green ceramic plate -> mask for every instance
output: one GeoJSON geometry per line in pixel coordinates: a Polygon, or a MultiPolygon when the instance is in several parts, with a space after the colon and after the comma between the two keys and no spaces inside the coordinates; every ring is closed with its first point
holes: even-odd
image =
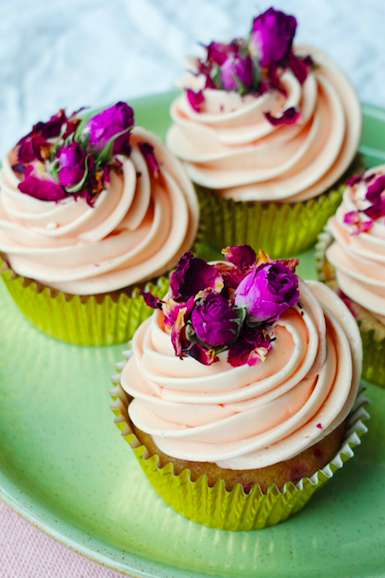
{"type": "MultiPolygon", "coordinates": [[[[102,348],[77,347],[56,342],[35,330],[21,315],[1,284],[0,289],[0,497],[31,522],[68,546],[97,561],[134,577],[193,578],[217,577],[256,578],[385,577],[385,390],[369,385],[368,394],[372,401],[369,431],[356,451],[357,455],[318,493],[304,510],[291,520],[275,527],[258,531],[234,533],[207,528],[185,519],[163,503],[148,484],[131,451],[120,437],[109,408],[109,379],[120,356],[121,345],[102,348]]],[[[371,165],[385,160],[385,111],[366,106],[362,149],[371,165]]],[[[147,97],[134,102],[139,123],[163,136],[168,124],[167,112],[171,94],[147,97]]],[[[300,272],[304,277],[314,277],[311,251],[303,256],[300,272]]]]}

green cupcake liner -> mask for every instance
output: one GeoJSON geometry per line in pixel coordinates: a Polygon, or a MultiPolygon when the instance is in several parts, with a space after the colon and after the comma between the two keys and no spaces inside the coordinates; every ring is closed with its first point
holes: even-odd
{"type": "MultiPolygon", "coordinates": [[[[16,274],[3,262],[0,269],[1,275],[6,286],[17,305],[31,323],[38,329],[50,336],[59,340],[78,345],[108,345],[125,342],[131,338],[137,328],[146,318],[150,316],[153,310],[147,306],[139,293],[140,287],[117,291],[112,294],[82,296],[66,294],[42,285],[33,280],[27,279],[16,274]]],[[[145,291],[150,291],[159,297],[163,297],[168,290],[169,278],[162,276],[156,281],[147,283],[143,287],[145,291]]]]}
{"type": "Polygon", "coordinates": [[[359,324],[363,347],[363,378],[372,383],[381,387],[385,388],[385,339],[379,340],[376,339],[375,331],[373,329],[368,331],[363,331],[362,324],[359,324]]]}
{"type": "MultiPolygon", "coordinates": [[[[358,324],[362,341],[363,349],[363,362],[362,377],[371,383],[385,388],[385,326],[371,315],[369,311],[353,301],[349,299],[350,303],[358,324]]],[[[326,250],[333,241],[333,237],[326,226],[323,232],[318,236],[318,241],[316,245],[315,256],[317,276],[319,280],[325,282],[335,290],[338,289],[334,268],[328,261],[326,257],[326,250]]]]}
{"type": "Polygon", "coordinates": [[[272,258],[288,257],[303,252],[315,243],[318,235],[322,230],[330,216],[334,214],[341,202],[345,182],[349,175],[354,174],[359,171],[362,166],[361,156],[357,155],[348,171],[334,186],[324,193],[314,198],[304,201],[291,203],[259,202],[255,201],[239,202],[223,199],[214,191],[196,185],[201,211],[201,218],[204,228],[203,243],[219,252],[223,247],[246,243],[257,249],[261,248],[272,258]]]}
{"type": "MultiPolygon", "coordinates": [[[[111,408],[115,416],[114,421],[130,446],[149,481],[157,493],[178,512],[187,518],[208,526],[229,530],[252,530],[274,525],[294,515],[305,505],[316,490],[332,477],[335,471],[342,468],[344,463],[354,455],[353,448],[361,443],[359,438],[368,431],[363,421],[369,417],[364,408],[368,401],[360,392],[348,418],[345,437],[340,450],[331,462],[309,478],[303,478],[296,485],[289,481],[281,491],[274,485],[270,486],[265,494],[256,483],[247,494],[240,483],[236,484],[231,491],[226,490],[223,480],[218,480],[213,487],[209,486],[205,475],[200,476],[196,481],[191,481],[190,472],[187,468],[177,475],[173,472],[173,464],[169,463],[162,467],[158,465],[158,455],[149,456],[148,450],[140,442],[133,432],[127,410],[130,399],[120,386],[119,374],[111,378],[114,385],[110,392],[113,401],[111,408]]],[[[122,370],[126,362],[117,363],[118,372],[122,370]]],[[[131,355],[130,350],[123,354],[128,360],[131,355]]]]}

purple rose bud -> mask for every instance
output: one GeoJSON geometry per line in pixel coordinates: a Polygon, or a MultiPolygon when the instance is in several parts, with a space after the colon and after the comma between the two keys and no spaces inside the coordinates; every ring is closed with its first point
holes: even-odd
{"type": "Polygon", "coordinates": [[[58,184],[46,173],[44,173],[44,178],[40,178],[35,172],[33,165],[30,165],[26,168],[24,180],[18,184],[18,189],[22,192],[40,200],[47,201],[53,201],[57,202],[65,198],[66,195],[64,189],[58,184]]]}
{"type": "Polygon", "coordinates": [[[171,297],[175,299],[182,298],[187,299],[194,296],[201,291],[208,288],[212,288],[219,292],[223,286],[223,278],[215,267],[210,265],[200,258],[195,258],[191,252],[187,252],[182,255],[178,262],[175,270],[170,277],[170,289],[171,297]]]}
{"type": "Polygon", "coordinates": [[[237,311],[233,309],[226,299],[216,292],[210,292],[201,299],[197,301],[191,315],[192,326],[198,339],[207,346],[213,348],[225,345],[231,343],[238,335],[240,328],[237,311]]]}
{"type": "Polygon", "coordinates": [[[253,81],[253,66],[251,57],[248,55],[244,57],[239,54],[233,54],[227,58],[220,68],[220,78],[222,84],[226,91],[237,90],[241,85],[245,88],[250,87],[253,81]]]}
{"type": "Polygon", "coordinates": [[[248,318],[253,323],[272,322],[279,318],[288,308],[296,304],[299,298],[298,283],[297,276],[289,269],[279,262],[267,262],[254,269],[242,280],[235,292],[235,305],[238,307],[246,307],[248,318]]]}
{"type": "Polygon", "coordinates": [[[89,133],[88,147],[94,152],[101,152],[111,139],[116,135],[126,130],[126,132],[117,138],[114,142],[112,152],[114,154],[118,154],[124,151],[128,143],[129,137],[129,130],[134,126],[134,113],[132,108],[127,104],[123,102],[119,102],[108,108],[105,109],[88,119],[83,132],[84,136],[89,133]]]}
{"type": "Polygon", "coordinates": [[[70,188],[77,184],[83,179],[86,168],[85,166],[86,154],[83,148],[77,142],[73,142],[59,149],[57,155],[59,161],[58,166],[58,177],[60,182],[63,187],[70,188]]]}
{"type": "Polygon", "coordinates": [[[250,43],[250,49],[252,53],[260,57],[261,66],[267,67],[272,63],[279,62],[289,55],[296,29],[297,23],[295,17],[286,14],[273,8],[269,8],[267,11],[255,18],[253,22],[250,43]]]}
{"type": "Polygon", "coordinates": [[[202,91],[195,92],[192,90],[188,88],[185,89],[187,99],[190,105],[196,112],[200,112],[201,110],[201,106],[203,103],[205,99],[202,91]]]}
{"type": "Polygon", "coordinates": [[[268,112],[263,114],[267,120],[274,126],[295,124],[300,117],[300,114],[295,107],[290,107],[284,111],[280,117],[274,117],[268,112]]]}
{"type": "Polygon", "coordinates": [[[255,264],[257,256],[254,250],[249,245],[241,244],[234,247],[228,247],[222,250],[226,260],[238,267],[243,268],[250,267],[255,264]]]}

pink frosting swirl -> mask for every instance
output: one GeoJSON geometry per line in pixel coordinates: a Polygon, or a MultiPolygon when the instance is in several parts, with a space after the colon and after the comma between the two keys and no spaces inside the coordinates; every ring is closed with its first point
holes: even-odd
{"type": "MultiPolygon", "coordinates": [[[[261,201],[293,202],[309,199],[325,191],[341,177],[353,159],[358,147],[362,120],[360,106],[355,92],[347,79],[331,59],[322,52],[313,48],[302,46],[295,50],[302,55],[311,54],[317,66],[308,75],[302,86],[290,70],[283,74],[281,80],[287,95],[272,91],[258,97],[251,95],[241,97],[238,93],[204,89],[205,106],[202,112],[193,111],[184,93],[172,103],[170,113],[174,124],[167,133],[166,142],[168,148],[184,162],[190,177],[195,183],[215,190],[224,198],[232,198],[236,201],[256,200],[261,201]],[[263,114],[270,111],[277,118],[289,107],[296,107],[300,113],[300,120],[291,125],[273,126],[263,114]]],[[[201,88],[200,79],[190,74],[183,84],[195,90],[201,88]]]]}
{"type": "Polygon", "coordinates": [[[162,451],[174,457],[194,461],[213,462],[224,468],[237,469],[250,469],[263,467],[291,458],[322,439],[338,426],[347,416],[356,398],[361,370],[362,350],[357,324],[347,308],[331,289],[315,281],[299,282],[301,307],[290,308],[274,325],[276,339],[265,361],[253,366],[232,367],[226,360],[227,351],[219,354],[220,360],[210,366],[202,365],[191,357],[181,360],[175,357],[170,338],[164,329],[162,314],[158,309],[137,331],[132,342],[132,355],[121,374],[121,385],[133,399],[129,406],[129,417],[138,428],[153,436],[155,442],[162,451]]]}
{"type": "Polygon", "coordinates": [[[143,128],[135,127],[130,137],[131,153],[129,158],[121,156],[116,157],[123,163],[121,176],[114,171],[110,171],[110,182],[91,208],[84,199],[67,198],[57,203],[42,201],[21,192],[17,188],[19,181],[10,164],[10,154],[4,159],[0,177],[0,251],[4,253],[12,269],[20,275],[34,279],[53,288],[72,294],[96,294],[112,291],[144,281],[168,271],[176,262],[180,255],[191,247],[197,232],[199,216],[198,202],[190,181],[178,160],[169,153],[159,139],[143,128]],[[146,142],[153,146],[160,168],[160,179],[153,178],[139,146],[140,142],[146,142]]]}
{"type": "MultiPolygon", "coordinates": [[[[342,291],[351,299],[372,313],[380,322],[385,323],[385,224],[383,216],[374,220],[368,231],[353,235],[353,227],[343,222],[345,214],[359,209],[363,209],[370,205],[365,198],[369,184],[363,180],[358,183],[346,188],[343,197],[343,201],[336,213],[328,222],[328,227],[334,238],[333,242],[326,252],[327,259],[334,267],[338,284],[342,291]]],[[[366,172],[365,178],[374,173],[378,175],[385,174],[385,164],[366,172]]],[[[361,214],[361,221],[367,220],[366,214],[361,214]]]]}

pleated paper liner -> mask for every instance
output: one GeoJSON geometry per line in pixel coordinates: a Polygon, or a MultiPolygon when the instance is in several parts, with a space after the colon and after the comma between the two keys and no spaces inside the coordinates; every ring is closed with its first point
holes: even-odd
{"type": "MultiPolygon", "coordinates": [[[[110,345],[116,343],[127,342],[141,323],[154,311],[146,305],[143,298],[139,294],[139,287],[117,291],[112,294],[82,296],[65,294],[14,273],[3,260],[0,269],[1,275],[7,288],[17,305],[32,324],[38,329],[50,336],[69,343],[81,345],[110,345]]],[[[162,276],[156,281],[144,284],[143,288],[160,297],[164,296],[168,290],[169,278],[162,276]]]]}
{"type": "MultiPolygon", "coordinates": [[[[349,304],[356,318],[360,331],[363,347],[363,368],[362,375],[364,379],[374,384],[385,388],[385,325],[373,317],[368,310],[349,299],[349,304]]],[[[324,231],[319,235],[315,253],[317,275],[319,280],[325,282],[335,290],[339,290],[338,289],[334,268],[327,260],[326,255],[326,251],[334,239],[326,226],[324,231]]]]}
{"type": "MultiPolygon", "coordinates": [[[[218,480],[213,487],[208,486],[206,476],[202,475],[195,481],[191,481],[189,469],[185,469],[178,476],[173,473],[173,466],[170,462],[163,467],[158,467],[158,455],[151,456],[132,431],[127,409],[130,399],[120,386],[120,378],[117,374],[112,379],[114,386],[110,393],[113,400],[111,408],[116,417],[114,421],[135,454],[143,470],[156,492],[172,507],[187,518],[208,526],[229,530],[252,530],[274,525],[294,515],[306,504],[315,491],[334,475],[336,471],[342,468],[344,463],[354,455],[353,448],[361,443],[359,438],[368,430],[362,421],[369,417],[364,408],[368,401],[360,392],[348,418],[345,437],[340,450],[330,463],[310,477],[301,479],[296,485],[289,481],[281,491],[274,485],[270,486],[265,494],[256,483],[249,493],[245,493],[240,483],[236,484],[231,491],[226,490],[223,480],[218,480]]],[[[126,362],[121,362],[116,368],[121,372],[126,362]]],[[[128,359],[132,351],[126,351],[123,355],[128,359]]]]}
{"type": "Polygon", "coordinates": [[[363,164],[360,155],[357,155],[349,169],[337,183],[324,193],[312,199],[305,201],[290,203],[260,202],[254,201],[238,202],[223,199],[214,191],[196,185],[201,209],[201,218],[205,231],[203,242],[215,250],[220,251],[223,247],[246,243],[255,248],[262,248],[273,259],[293,256],[304,251],[314,244],[318,235],[322,230],[330,216],[334,214],[342,199],[342,194],[347,177],[360,171],[363,164]]]}

